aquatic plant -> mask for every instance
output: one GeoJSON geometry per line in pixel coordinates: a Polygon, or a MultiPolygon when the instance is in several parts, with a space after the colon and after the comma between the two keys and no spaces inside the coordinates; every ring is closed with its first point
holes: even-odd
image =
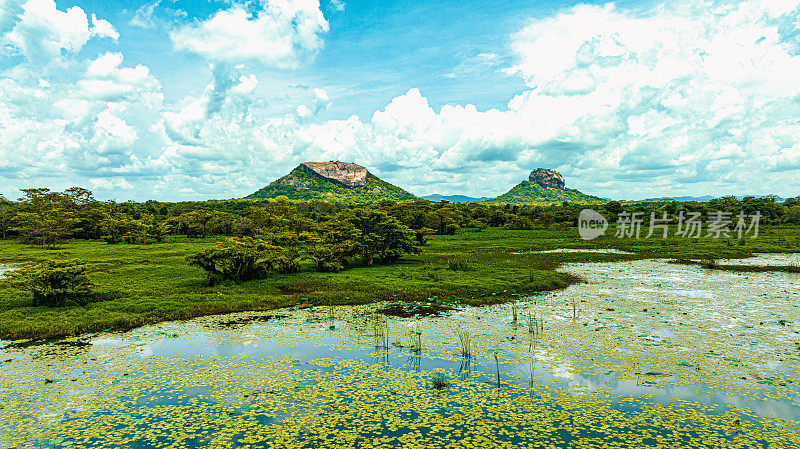
{"type": "Polygon", "coordinates": [[[512,322],[515,326],[516,325],[518,321],[518,306],[516,302],[511,303],[512,318],[512,322]]]}
{"type": "Polygon", "coordinates": [[[430,378],[433,389],[441,390],[448,387],[450,383],[446,376],[444,372],[440,371],[437,371],[432,373],[430,378]]]}
{"type": "Polygon", "coordinates": [[[471,336],[468,329],[462,325],[458,325],[455,329],[459,339],[460,345],[460,351],[462,356],[466,358],[472,358],[472,347],[471,336]]]}
{"type": "Polygon", "coordinates": [[[528,329],[529,333],[534,335],[538,335],[543,333],[544,327],[544,316],[537,318],[535,313],[528,311],[526,316],[528,329]]]}
{"type": "Polygon", "coordinates": [[[501,384],[500,379],[499,362],[498,357],[498,352],[494,350],[494,357],[496,365],[497,386],[499,388],[501,384]]]}
{"type": "Polygon", "coordinates": [[[406,334],[410,341],[409,347],[412,352],[417,353],[421,353],[421,335],[422,335],[420,323],[419,321],[415,321],[408,329],[406,334]]]}
{"type": "Polygon", "coordinates": [[[577,318],[577,305],[576,298],[573,296],[572,295],[571,301],[573,314],[572,315],[573,320],[574,322],[577,318]]]}
{"type": "Polygon", "coordinates": [[[387,322],[375,316],[373,320],[373,327],[374,347],[376,348],[389,349],[389,331],[387,322]]]}

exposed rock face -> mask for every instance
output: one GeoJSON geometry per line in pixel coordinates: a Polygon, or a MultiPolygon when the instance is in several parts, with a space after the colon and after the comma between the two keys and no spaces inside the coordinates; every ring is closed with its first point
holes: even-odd
{"type": "Polygon", "coordinates": [[[539,168],[531,172],[529,176],[529,181],[535,183],[548,190],[563,190],[565,187],[565,180],[561,174],[552,170],[539,168]]]}
{"type": "Polygon", "coordinates": [[[305,162],[300,165],[325,178],[340,183],[346,187],[352,188],[365,185],[367,181],[367,176],[368,172],[366,168],[357,164],[335,161],[327,162],[305,162]]]}

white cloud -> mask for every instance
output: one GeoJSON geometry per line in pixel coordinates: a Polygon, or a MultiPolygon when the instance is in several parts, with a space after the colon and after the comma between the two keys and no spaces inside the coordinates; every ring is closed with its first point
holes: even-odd
{"type": "Polygon", "coordinates": [[[150,73],[149,69],[141,64],[134,67],[120,67],[123,61],[123,56],[119,53],[108,52],[89,62],[84,75],[76,84],[76,96],[81,96],[87,99],[106,101],[118,101],[125,100],[142,102],[152,109],[160,108],[163,100],[160,83],[150,73]]]}
{"type": "Polygon", "coordinates": [[[515,36],[513,45],[520,62],[509,71],[521,74],[532,90],[512,101],[512,107],[524,116],[535,117],[548,125],[543,136],[550,139],[537,147],[544,153],[569,143],[573,148],[561,164],[590,181],[625,173],[625,178],[615,183],[621,193],[632,182],[648,183],[660,178],[676,180],[675,171],[693,172],[697,182],[726,179],[733,184],[720,187],[745,191],[763,191],[777,188],[750,176],[765,169],[763,147],[753,144],[756,136],[800,112],[794,99],[800,92],[800,85],[790,80],[800,77],[800,58],[793,49],[796,45],[798,0],[779,2],[756,0],[730,4],[728,8],[705,8],[701,3],[662,6],[648,14],[633,14],[611,6],[579,6],[551,18],[533,21],[515,36]],[[714,162],[723,157],[736,167],[737,176],[727,176],[730,165],[714,162]],[[548,111],[545,118],[534,111],[548,111]],[[794,23],[792,31],[784,25],[794,23]]]}
{"type": "Polygon", "coordinates": [[[44,64],[60,56],[62,50],[72,53],[78,52],[92,36],[109,37],[116,40],[119,35],[110,23],[92,16],[93,26],[90,30],[88,19],[81,7],[73,6],[64,11],[58,10],[53,0],[29,0],[20,6],[18,2],[6,0],[4,7],[8,6],[8,12],[0,13],[0,32],[6,31],[2,40],[21,52],[31,63],[44,64]]]}
{"type": "Polygon", "coordinates": [[[328,10],[333,11],[335,11],[340,12],[345,10],[346,4],[344,1],[340,0],[330,0],[328,4],[328,10]]]}
{"type": "Polygon", "coordinates": [[[156,0],[150,3],[146,3],[139,8],[134,15],[134,17],[129,21],[129,25],[145,28],[153,28],[155,25],[154,17],[156,8],[161,4],[161,0],[156,0]]]}
{"type": "Polygon", "coordinates": [[[37,78],[40,68],[22,65],[14,69],[15,78],[0,79],[0,173],[15,188],[43,185],[59,188],[88,183],[88,177],[119,177],[116,186],[134,185],[134,180],[163,175],[170,168],[163,161],[163,147],[165,142],[153,125],[159,121],[162,109],[160,85],[143,66],[123,67],[121,54],[107,53],[91,61],[58,65],[50,68],[51,80],[37,78]]]}
{"type": "Polygon", "coordinates": [[[269,67],[285,69],[295,69],[306,59],[313,58],[323,45],[320,35],[328,30],[328,24],[319,8],[319,2],[315,0],[277,0],[264,3],[263,9],[253,13],[238,5],[234,5],[229,9],[220,11],[203,21],[176,29],[170,35],[176,48],[196,53],[212,61],[232,63],[254,61],[269,67]]]}
{"type": "Polygon", "coordinates": [[[450,72],[444,75],[447,78],[460,78],[473,77],[477,75],[482,75],[488,72],[501,72],[500,67],[504,61],[498,54],[489,52],[490,53],[480,53],[474,56],[467,58],[462,61],[450,72]]]}
{"type": "Polygon", "coordinates": [[[94,36],[110,38],[116,42],[119,38],[119,34],[116,30],[111,23],[106,20],[102,19],[98,19],[94,13],[92,13],[92,27],[90,31],[90,35],[94,36]]]}
{"type": "Polygon", "coordinates": [[[98,113],[94,126],[94,135],[91,142],[98,150],[100,154],[112,151],[123,150],[129,148],[135,141],[137,137],[137,131],[122,119],[114,115],[108,109],[98,113]]]}
{"type": "Polygon", "coordinates": [[[321,111],[326,109],[330,106],[332,102],[329,96],[325,90],[317,88],[314,88],[313,90],[315,98],[314,99],[314,110],[315,114],[321,111]]]}
{"type": "Polygon", "coordinates": [[[112,192],[118,189],[130,190],[134,189],[135,186],[123,178],[93,178],[89,180],[92,189],[112,192]]]}
{"type": "Polygon", "coordinates": [[[303,119],[311,118],[314,114],[314,112],[306,106],[305,105],[301,105],[297,107],[296,112],[298,116],[299,117],[303,119]]]}

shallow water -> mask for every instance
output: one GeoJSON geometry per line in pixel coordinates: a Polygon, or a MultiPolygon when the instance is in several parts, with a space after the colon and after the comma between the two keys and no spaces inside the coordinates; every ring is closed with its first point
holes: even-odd
{"type": "Polygon", "coordinates": [[[718,264],[729,265],[760,266],[800,266],[800,253],[768,253],[766,254],[758,254],[752,257],[741,259],[722,259],[718,260],[718,264]]]}
{"type": "Polygon", "coordinates": [[[95,335],[56,344],[0,349],[0,447],[19,445],[109,447],[316,447],[328,445],[360,447],[433,446],[485,447],[490,446],[654,446],[676,442],[691,447],[797,447],[800,438],[800,275],[788,273],[731,273],[652,260],[609,263],[571,264],[562,269],[587,280],[562,291],[522,299],[515,305],[460,309],[445,316],[417,319],[375,318],[375,306],[341,307],[234,314],[145,327],[128,332],[95,335]],[[458,329],[471,338],[471,358],[461,355],[458,329]],[[419,354],[412,350],[414,326],[420,326],[422,348],[419,354]],[[376,347],[375,335],[388,328],[388,348],[376,347]],[[440,373],[449,385],[441,389],[433,388],[432,373],[440,373]]]}
{"type": "Polygon", "coordinates": [[[15,270],[15,269],[19,268],[19,265],[13,264],[0,264],[0,279],[4,279],[7,278],[6,273],[9,271],[15,270]]]}
{"type": "Polygon", "coordinates": [[[596,249],[588,248],[557,248],[559,249],[533,251],[515,252],[512,254],[539,254],[562,253],[585,253],[608,254],[619,254],[630,255],[636,253],[610,248],[600,248],[596,249]]]}

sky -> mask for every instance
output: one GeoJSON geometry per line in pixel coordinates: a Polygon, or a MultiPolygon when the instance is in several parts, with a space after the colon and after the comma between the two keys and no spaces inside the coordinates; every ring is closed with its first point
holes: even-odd
{"type": "Polygon", "coordinates": [[[539,166],[560,171],[571,188],[607,198],[624,199],[693,195],[800,195],[800,0],[711,0],[602,2],[487,0],[267,0],[237,1],[169,0],[0,0],[0,194],[15,199],[21,188],[42,187],[60,190],[76,185],[91,189],[99,199],[174,201],[246,197],[304,161],[338,160],[359,163],[381,178],[420,196],[436,193],[495,197],[511,188],[539,166]]]}

